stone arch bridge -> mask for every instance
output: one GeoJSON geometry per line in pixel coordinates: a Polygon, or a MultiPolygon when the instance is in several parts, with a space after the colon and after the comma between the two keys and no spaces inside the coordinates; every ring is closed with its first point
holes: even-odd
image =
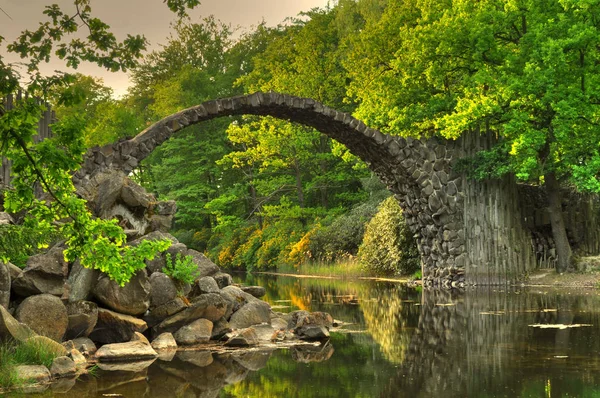
{"type": "MultiPolygon", "coordinates": [[[[330,108],[310,99],[275,93],[257,93],[248,95],[209,101],[174,114],[158,122],[131,139],[90,150],[83,165],[74,178],[76,185],[82,185],[101,169],[112,168],[129,173],[158,146],[185,127],[215,118],[236,115],[267,115],[312,127],[345,145],[352,153],[366,162],[395,196],[403,210],[406,221],[416,237],[421,260],[425,284],[459,287],[469,284],[501,284],[513,281],[519,276],[541,264],[552,265],[551,239],[547,228],[543,228],[543,199],[536,198],[539,192],[525,195],[511,179],[483,183],[470,181],[453,169],[456,160],[488,146],[491,139],[480,135],[467,135],[456,142],[438,138],[416,139],[387,135],[370,128],[350,115],[330,108]],[[522,197],[534,197],[527,203],[522,197]],[[542,219],[541,224],[535,221],[536,216],[542,219]]],[[[577,238],[584,251],[599,253],[596,214],[586,214],[572,221],[584,229],[577,238]]]]}

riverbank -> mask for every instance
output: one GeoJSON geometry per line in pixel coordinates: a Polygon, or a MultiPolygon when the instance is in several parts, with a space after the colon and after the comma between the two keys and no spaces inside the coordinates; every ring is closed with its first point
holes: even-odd
{"type": "Polygon", "coordinates": [[[361,276],[347,275],[321,275],[315,274],[311,275],[305,274],[283,273],[275,272],[255,272],[255,274],[263,275],[267,275],[282,276],[300,278],[315,279],[350,280],[365,280],[378,281],[398,283],[408,283],[421,282],[413,280],[409,277],[400,277],[396,278],[390,277],[361,276]]]}

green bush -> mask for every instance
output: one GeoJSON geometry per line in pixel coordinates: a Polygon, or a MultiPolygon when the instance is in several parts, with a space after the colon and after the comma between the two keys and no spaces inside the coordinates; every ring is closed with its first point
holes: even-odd
{"type": "Polygon", "coordinates": [[[379,275],[386,275],[401,274],[406,275],[411,274],[419,269],[419,256],[414,239],[404,220],[400,206],[394,198],[390,197],[381,203],[376,214],[367,225],[363,240],[358,252],[359,260],[367,272],[379,275]]]}
{"type": "Polygon", "coordinates": [[[163,273],[174,279],[182,282],[192,284],[200,274],[197,265],[193,262],[193,257],[189,256],[182,257],[180,252],[177,254],[174,262],[170,253],[166,253],[166,265],[162,269],[163,273]]]}
{"type": "Polygon", "coordinates": [[[42,341],[38,340],[28,340],[30,341],[20,342],[11,341],[5,342],[0,345],[0,387],[5,388],[13,387],[25,381],[17,378],[16,367],[20,365],[43,365],[50,368],[55,358],[59,355],[54,348],[47,345],[42,341]]]}
{"type": "Polygon", "coordinates": [[[25,268],[27,259],[31,256],[38,253],[59,240],[60,236],[57,234],[38,234],[34,229],[19,225],[0,225],[0,261],[10,262],[21,268],[25,268]]]}

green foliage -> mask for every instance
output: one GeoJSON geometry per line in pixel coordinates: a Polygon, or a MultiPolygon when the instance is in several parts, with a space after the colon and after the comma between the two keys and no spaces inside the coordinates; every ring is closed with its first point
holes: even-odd
{"type": "Polygon", "coordinates": [[[19,380],[15,368],[20,365],[42,365],[50,368],[54,359],[60,355],[52,348],[40,340],[27,340],[24,342],[19,342],[11,341],[5,342],[0,345],[0,387],[5,388],[15,387],[26,380],[19,380]]]}
{"type": "Polygon", "coordinates": [[[173,261],[171,254],[167,252],[166,257],[166,265],[162,269],[163,273],[176,280],[184,283],[191,284],[199,277],[200,273],[197,265],[195,264],[192,256],[186,256],[182,257],[181,253],[177,253],[175,261],[173,261]]]}
{"type": "Polygon", "coordinates": [[[395,198],[391,197],[381,203],[377,213],[367,225],[362,244],[359,249],[358,256],[360,262],[368,272],[381,275],[410,274],[419,268],[419,257],[415,242],[410,231],[404,221],[401,209],[395,198]]]}
{"type": "Polygon", "coordinates": [[[31,256],[38,253],[44,249],[50,246],[61,238],[59,234],[45,234],[34,228],[27,227],[20,225],[0,225],[0,261],[6,262],[10,261],[15,265],[21,268],[25,268],[27,259],[31,256]]]}

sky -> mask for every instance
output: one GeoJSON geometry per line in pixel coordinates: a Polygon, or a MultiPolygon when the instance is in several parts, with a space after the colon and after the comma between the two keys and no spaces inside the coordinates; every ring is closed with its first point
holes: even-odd
{"type": "MultiPolygon", "coordinates": [[[[93,14],[109,25],[118,39],[123,39],[127,33],[144,35],[150,43],[149,49],[159,48],[160,43],[165,43],[170,31],[170,23],[176,19],[162,0],[91,0],[93,14]]],[[[329,0],[203,0],[201,5],[189,13],[194,22],[203,17],[211,15],[232,26],[247,30],[264,20],[272,26],[282,22],[288,17],[296,16],[300,12],[316,7],[325,7],[329,0]]],[[[74,10],[73,0],[0,0],[0,7],[8,16],[0,12],[0,36],[4,36],[7,42],[12,42],[23,29],[34,30],[45,17],[42,13],[45,5],[55,3],[65,10],[74,10]]],[[[77,70],[78,72],[102,78],[105,84],[113,88],[116,96],[124,95],[129,84],[127,73],[112,73],[95,66],[82,64],[77,70]]],[[[54,70],[68,71],[64,63],[55,60],[43,68],[44,73],[50,73],[54,70]]],[[[16,57],[2,53],[8,62],[19,61],[16,57]]],[[[0,50],[6,52],[5,47],[0,50]]]]}

